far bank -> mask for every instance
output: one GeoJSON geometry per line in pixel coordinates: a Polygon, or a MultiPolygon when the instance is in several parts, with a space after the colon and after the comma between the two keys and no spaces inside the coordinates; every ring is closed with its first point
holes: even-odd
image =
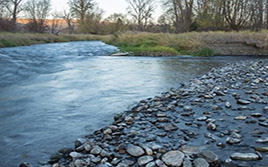
{"type": "Polygon", "coordinates": [[[178,34],[160,33],[146,33],[134,32],[120,33],[112,35],[102,35],[80,34],[64,34],[60,35],[46,34],[18,33],[8,33],[4,32],[0,33],[0,47],[8,47],[23,46],[35,44],[77,41],[85,41],[100,40],[104,42],[118,47],[121,52],[127,52],[131,55],[136,56],[163,56],[186,55],[204,56],[223,55],[268,55],[268,32],[266,31],[257,32],[245,31],[239,32],[195,32],[178,34]]]}

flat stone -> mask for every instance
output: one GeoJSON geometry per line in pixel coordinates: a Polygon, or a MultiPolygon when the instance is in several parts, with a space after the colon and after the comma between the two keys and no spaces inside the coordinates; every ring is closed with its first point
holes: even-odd
{"type": "Polygon", "coordinates": [[[155,161],[155,162],[158,167],[167,167],[164,163],[164,162],[158,159],[155,161]]]}
{"type": "Polygon", "coordinates": [[[144,167],[156,167],[156,163],[155,162],[151,162],[149,163],[144,167]]]}
{"type": "Polygon", "coordinates": [[[268,137],[264,137],[266,138],[260,138],[255,141],[258,143],[268,143],[268,137]]]}
{"type": "Polygon", "coordinates": [[[73,158],[79,158],[83,157],[83,154],[76,152],[71,152],[69,155],[73,158]]]}
{"type": "Polygon", "coordinates": [[[192,111],[194,109],[190,106],[184,106],[183,109],[185,111],[192,111]]]}
{"type": "Polygon", "coordinates": [[[259,125],[264,127],[268,127],[268,123],[264,122],[260,122],[259,125]]]}
{"type": "Polygon", "coordinates": [[[90,152],[91,154],[95,155],[99,155],[101,153],[102,149],[102,148],[98,146],[94,146],[90,152]]]}
{"type": "Polygon", "coordinates": [[[147,155],[152,156],[153,154],[153,152],[151,148],[150,148],[146,145],[142,143],[140,143],[139,146],[143,148],[145,151],[147,155]]]}
{"type": "Polygon", "coordinates": [[[229,137],[226,139],[226,143],[231,144],[237,144],[241,142],[241,139],[229,137]]]}
{"type": "Polygon", "coordinates": [[[127,148],[127,152],[131,155],[135,157],[138,157],[144,154],[145,153],[143,149],[141,147],[132,145],[133,146],[131,146],[127,148]]]}
{"type": "Polygon", "coordinates": [[[174,131],[178,129],[178,127],[170,123],[169,123],[164,126],[164,130],[169,132],[170,131],[174,131]]]}
{"type": "Polygon", "coordinates": [[[177,167],[181,166],[184,158],[184,154],[182,152],[178,151],[171,151],[167,152],[167,153],[163,155],[162,160],[166,165],[177,167]]]}
{"type": "Polygon", "coordinates": [[[242,137],[243,136],[238,133],[234,132],[232,132],[231,135],[232,139],[233,138],[241,139],[242,137]]]}
{"type": "Polygon", "coordinates": [[[189,155],[198,154],[200,153],[200,151],[199,147],[193,147],[184,145],[184,146],[181,147],[180,150],[181,151],[184,153],[189,155]]]}
{"type": "Polygon", "coordinates": [[[104,129],[103,134],[108,135],[106,134],[111,134],[112,132],[113,131],[109,128],[105,130],[104,129]]]}
{"type": "Polygon", "coordinates": [[[242,105],[246,105],[250,104],[250,101],[241,99],[239,99],[238,98],[237,103],[242,105]]]}
{"type": "Polygon", "coordinates": [[[129,56],[131,54],[127,52],[119,52],[117,53],[112,54],[109,56],[129,56]]]}
{"type": "Polygon", "coordinates": [[[245,116],[238,116],[233,119],[237,120],[246,120],[248,118],[245,116]]]}
{"type": "Polygon", "coordinates": [[[150,162],[154,160],[155,159],[151,156],[143,156],[139,158],[138,159],[138,164],[141,166],[145,165],[150,162]]]}
{"type": "Polygon", "coordinates": [[[261,152],[268,152],[268,147],[255,147],[255,150],[261,152]]]}
{"type": "Polygon", "coordinates": [[[192,167],[192,163],[191,162],[188,158],[184,158],[183,167],[192,167]]]}
{"type": "Polygon", "coordinates": [[[237,160],[246,161],[259,160],[260,158],[257,154],[253,153],[233,153],[230,157],[232,158],[230,159],[237,160]]]}
{"type": "Polygon", "coordinates": [[[262,114],[260,113],[252,113],[251,115],[252,117],[256,117],[257,118],[262,117],[262,114]]]}
{"type": "Polygon", "coordinates": [[[125,159],[121,162],[129,166],[133,165],[135,162],[131,160],[125,159]]]}
{"type": "Polygon", "coordinates": [[[209,163],[204,159],[202,158],[198,158],[193,161],[194,167],[209,167],[209,163]]]}
{"type": "Polygon", "coordinates": [[[227,107],[225,108],[231,108],[232,107],[230,102],[226,102],[225,106],[227,107]]]}
{"type": "Polygon", "coordinates": [[[218,155],[211,151],[205,150],[207,151],[202,151],[200,155],[203,157],[201,158],[204,158],[207,162],[211,163],[219,161],[219,159],[218,155]]]}
{"type": "Polygon", "coordinates": [[[77,160],[76,159],[74,163],[75,167],[82,167],[87,166],[87,163],[85,161],[78,159],[77,160]]]}
{"type": "Polygon", "coordinates": [[[206,121],[208,119],[206,118],[208,117],[205,116],[197,118],[197,121],[206,121]]]}
{"type": "Polygon", "coordinates": [[[92,146],[91,145],[86,143],[85,145],[84,143],[84,149],[89,152],[90,150],[91,152],[92,146]]]}

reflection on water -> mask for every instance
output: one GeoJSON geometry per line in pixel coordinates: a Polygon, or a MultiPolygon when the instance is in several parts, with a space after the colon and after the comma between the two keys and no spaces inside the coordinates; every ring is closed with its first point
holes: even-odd
{"type": "Polygon", "coordinates": [[[50,44],[0,49],[0,135],[0,149],[1,165],[6,166],[17,166],[20,162],[27,161],[32,163],[39,160],[46,161],[49,155],[57,151],[57,149],[64,147],[71,147],[73,142],[77,137],[82,136],[108,124],[112,122],[112,116],[127,109],[136,102],[147,97],[153,96],[167,90],[172,87],[178,87],[180,82],[186,81],[208,71],[212,68],[222,66],[229,62],[238,61],[241,59],[249,59],[249,57],[216,57],[212,58],[176,57],[155,58],[151,57],[109,57],[108,54],[117,51],[115,47],[107,45],[101,42],[73,42],[69,43],[50,44]]]}

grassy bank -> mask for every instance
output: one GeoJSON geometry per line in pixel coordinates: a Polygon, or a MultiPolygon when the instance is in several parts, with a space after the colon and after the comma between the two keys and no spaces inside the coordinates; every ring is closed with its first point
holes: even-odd
{"type": "Polygon", "coordinates": [[[244,32],[204,32],[198,33],[198,32],[178,34],[158,33],[138,33],[130,32],[121,34],[101,36],[103,35],[69,35],[65,34],[58,36],[50,34],[6,33],[0,33],[0,47],[8,47],[30,45],[32,44],[43,43],[64,42],[73,41],[100,40],[106,43],[119,47],[122,52],[130,52],[135,55],[148,56],[162,56],[183,54],[182,55],[189,54],[198,56],[225,55],[268,55],[268,31],[256,32],[242,31],[244,32]]]}
{"type": "Polygon", "coordinates": [[[268,55],[268,31],[256,32],[242,31],[244,32],[198,32],[178,34],[173,34],[161,33],[157,34],[147,33],[128,33],[122,34],[118,36],[110,43],[119,47],[123,51],[134,52],[135,55],[148,55],[148,53],[154,53],[157,55],[174,55],[183,54],[200,56],[223,55],[256,55],[254,54],[268,55]]]}
{"type": "Polygon", "coordinates": [[[96,40],[109,41],[110,37],[111,36],[105,36],[89,35],[65,34],[57,36],[58,35],[48,34],[28,33],[17,33],[1,32],[0,35],[0,48],[3,47],[7,47],[24,46],[36,44],[50,43],[61,42],[80,41],[87,41],[96,40]]]}

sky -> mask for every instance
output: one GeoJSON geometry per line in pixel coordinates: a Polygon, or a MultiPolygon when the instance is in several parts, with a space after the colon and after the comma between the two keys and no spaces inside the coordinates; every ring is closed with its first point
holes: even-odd
{"type": "MultiPolygon", "coordinates": [[[[97,6],[105,11],[104,16],[105,17],[106,17],[114,13],[121,13],[125,14],[127,13],[126,8],[127,10],[128,5],[126,1],[127,0],[93,0],[99,5],[97,6]]],[[[68,4],[67,4],[69,0],[51,0],[52,10],[55,11],[63,11],[64,9],[67,10],[68,8],[68,4]]],[[[153,17],[155,18],[153,19],[157,19],[160,15],[161,10],[159,6],[157,6],[156,10],[153,17]]]]}

